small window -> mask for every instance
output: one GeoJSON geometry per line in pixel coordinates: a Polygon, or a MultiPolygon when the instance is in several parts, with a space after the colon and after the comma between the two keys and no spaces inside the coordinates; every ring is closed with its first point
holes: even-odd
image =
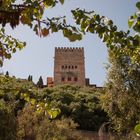
{"type": "Polygon", "coordinates": [[[62,65],[61,68],[64,69],[64,65],[62,65]]]}
{"type": "Polygon", "coordinates": [[[70,69],[72,67],[69,66],[68,68],[70,69]]]}
{"type": "Polygon", "coordinates": [[[63,77],[62,76],[61,81],[65,81],[65,78],[63,77]]]}
{"type": "Polygon", "coordinates": [[[66,64],[65,69],[67,69],[67,65],[66,64]]]}
{"type": "Polygon", "coordinates": [[[71,77],[68,77],[68,81],[71,81],[71,77]]]}
{"type": "Polygon", "coordinates": [[[72,66],[72,69],[74,69],[74,66],[72,66]]]}
{"type": "Polygon", "coordinates": [[[77,66],[75,66],[75,69],[77,69],[77,66]]]}
{"type": "Polygon", "coordinates": [[[74,81],[78,81],[78,78],[76,77],[74,77],[74,81]]]}

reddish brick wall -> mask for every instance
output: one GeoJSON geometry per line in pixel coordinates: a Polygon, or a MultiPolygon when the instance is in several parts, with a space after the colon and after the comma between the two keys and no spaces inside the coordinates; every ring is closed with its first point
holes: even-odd
{"type": "Polygon", "coordinates": [[[53,87],[53,78],[51,77],[47,77],[47,87],[53,87]]]}

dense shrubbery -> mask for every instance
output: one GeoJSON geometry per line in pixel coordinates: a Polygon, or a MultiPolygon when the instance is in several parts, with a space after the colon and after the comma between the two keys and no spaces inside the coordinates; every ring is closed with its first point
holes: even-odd
{"type": "Polygon", "coordinates": [[[99,97],[101,94],[102,89],[91,88],[87,87],[81,88],[77,86],[73,86],[66,85],[62,86],[55,87],[51,89],[46,89],[43,91],[44,93],[44,97],[46,95],[50,100],[53,106],[59,107],[61,110],[60,118],[61,117],[68,117],[72,118],[75,122],[79,124],[79,129],[91,130],[98,131],[98,130],[103,123],[103,122],[108,121],[107,115],[101,108],[99,97]],[[47,91],[45,92],[44,92],[45,90],[47,91]]]}
{"type": "Polygon", "coordinates": [[[13,103],[8,102],[10,103],[8,103],[1,99],[0,102],[0,139],[3,140],[15,140],[16,138],[16,116],[15,118],[13,103]]]}
{"type": "Polygon", "coordinates": [[[102,123],[107,120],[107,116],[105,112],[101,109],[99,97],[100,91],[96,89],[92,88],[82,88],[75,86],[71,86],[67,85],[50,88],[39,88],[29,81],[13,78],[6,76],[0,75],[0,114],[1,119],[0,120],[1,128],[0,139],[8,140],[9,138],[14,140],[17,136],[17,139],[29,139],[33,140],[35,139],[39,140],[46,139],[48,140],[53,138],[58,139],[81,139],[79,135],[71,131],[76,128],[90,130],[98,130],[102,123]],[[59,114],[60,111],[57,108],[61,109],[61,113],[59,114]],[[57,115],[57,119],[53,120],[57,115]]]}
{"type": "Polygon", "coordinates": [[[50,140],[54,139],[59,140],[67,140],[71,139],[72,140],[81,140],[81,137],[76,134],[77,133],[72,133],[72,130],[76,128],[76,124],[70,119],[56,120],[52,120],[54,121],[49,120],[48,116],[47,116],[41,112],[42,113],[38,113],[36,110],[35,106],[34,106],[30,104],[26,104],[26,105],[22,111],[19,114],[17,118],[18,122],[17,135],[18,140],[28,139],[33,140],[50,140]]]}

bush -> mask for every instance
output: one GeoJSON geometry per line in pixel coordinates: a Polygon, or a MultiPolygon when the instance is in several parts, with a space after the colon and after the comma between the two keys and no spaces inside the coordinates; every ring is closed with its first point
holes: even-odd
{"type": "Polygon", "coordinates": [[[3,100],[1,98],[0,103],[0,140],[15,140],[16,138],[16,118],[14,114],[14,108],[12,104],[8,103],[7,103],[3,100]]]}
{"type": "Polygon", "coordinates": [[[74,130],[77,125],[71,119],[53,120],[49,120],[49,118],[43,114],[41,113],[37,113],[36,110],[35,106],[30,105],[32,104],[27,104],[23,110],[24,111],[19,112],[18,119],[17,117],[18,123],[18,129],[17,134],[18,140],[28,140],[26,139],[35,140],[53,140],[51,139],[58,140],[82,140],[80,137],[80,136],[75,133],[73,133],[73,128],[74,130]]]}
{"type": "Polygon", "coordinates": [[[79,129],[90,130],[98,131],[98,130],[103,123],[107,121],[108,121],[107,113],[101,108],[100,101],[100,96],[102,93],[102,89],[91,88],[87,87],[81,88],[77,86],[74,86],[65,85],[61,86],[55,87],[49,92],[48,93],[48,89],[43,92],[47,91],[47,93],[44,93],[50,100],[53,106],[59,107],[61,111],[60,118],[63,117],[67,118],[68,117],[69,117],[75,121],[79,126],[78,127],[79,129]]]}

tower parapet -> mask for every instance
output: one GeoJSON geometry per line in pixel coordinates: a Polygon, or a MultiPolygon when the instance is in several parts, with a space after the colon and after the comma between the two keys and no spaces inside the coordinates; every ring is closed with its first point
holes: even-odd
{"type": "Polygon", "coordinates": [[[78,48],[70,47],[56,47],[55,50],[57,52],[68,52],[66,51],[70,52],[69,51],[71,52],[76,51],[80,51],[78,52],[83,51],[84,51],[84,48],[82,47],[76,47],[78,48]]]}

